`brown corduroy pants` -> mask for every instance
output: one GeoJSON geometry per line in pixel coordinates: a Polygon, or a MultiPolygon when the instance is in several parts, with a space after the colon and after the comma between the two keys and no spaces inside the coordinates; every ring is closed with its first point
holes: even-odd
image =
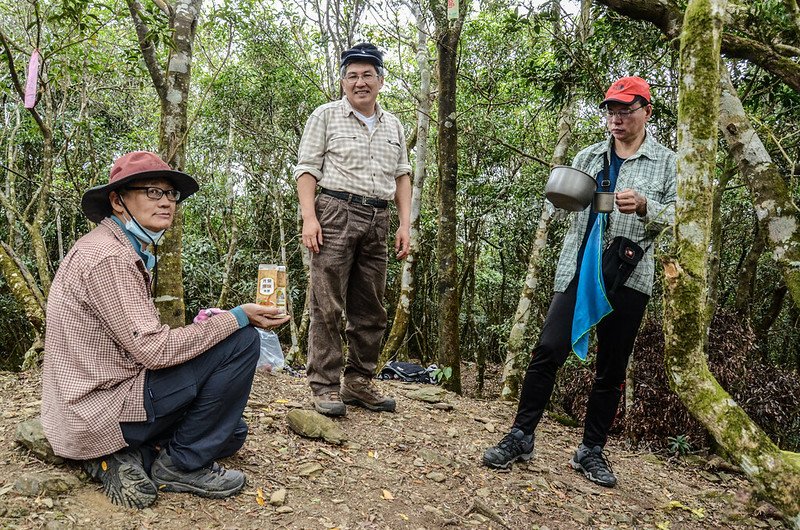
{"type": "Polygon", "coordinates": [[[388,208],[379,209],[349,202],[326,195],[318,195],[316,203],[316,214],[323,231],[323,243],[318,254],[312,254],[310,269],[311,295],[307,377],[313,392],[339,391],[341,371],[344,365],[345,377],[350,373],[374,377],[387,321],[387,315],[382,301],[385,289],[387,262],[387,236],[390,212],[388,208]],[[341,318],[343,309],[346,317],[347,360],[343,360],[343,348],[340,330],[341,318]]]}

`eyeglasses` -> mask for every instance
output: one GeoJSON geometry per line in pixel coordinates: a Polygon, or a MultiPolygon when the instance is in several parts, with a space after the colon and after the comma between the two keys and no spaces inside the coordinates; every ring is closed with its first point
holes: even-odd
{"type": "Polygon", "coordinates": [[[623,120],[630,118],[633,113],[645,107],[641,106],[636,108],[616,111],[605,110],[601,111],[601,114],[608,119],[612,119],[618,117],[623,120]]]}
{"type": "Polygon", "coordinates": [[[166,190],[156,187],[143,187],[129,186],[125,189],[134,190],[144,190],[148,198],[154,200],[159,200],[165,195],[170,202],[177,202],[180,197],[180,191],[175,189],[170,189],[166,190]]]}
{"type": "Polygon", "coordinates": [[[347,75],[344,79],[347,83],[351,84],[355,84],[360,78],[366,83],[371,83],[376,80],[378,76],[371,72],[367,72],[362,74],[351,73],[347,75]]]}

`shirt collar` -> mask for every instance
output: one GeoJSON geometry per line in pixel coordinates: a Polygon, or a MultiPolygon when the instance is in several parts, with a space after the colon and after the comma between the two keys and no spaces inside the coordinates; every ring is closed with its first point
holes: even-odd
{"type": "MultiPolygon", "coordinates": [[[[342,107],[343,115],[347,116],[353,113],[354,110],[346,95],[341,98],[342,103],[342,107]]],[[[383,111],[379,103],[376,100],[375,109],[375,113],[377,117],[378,121],[382,121],[383,111]]]]}
{"type": "Polygon", "coordinates": [[[112,214],[107,219],[113,220],[127,238],[138,255],[149,270],[152,267],[147,267],[148,264],[154,263],[155,259],[153,254],[144,248],[142,243],[127,229],[122,221],[116,216],[112,214]]]}
{"type": "MultiPolygon", "coordinates": [[[[646,131],[645,132],[645,138],[642,144],[634,155],[628,158],[633,159],[642,156],[655,160],[659,158],[659,151],[657,148],[657,143],[653,136],[646,131]]],[[[610,136],[607,142],[601,142],[592,149],[592,154],[600,155],[610,151],[613,141],[613,136],[610,136]]]]}

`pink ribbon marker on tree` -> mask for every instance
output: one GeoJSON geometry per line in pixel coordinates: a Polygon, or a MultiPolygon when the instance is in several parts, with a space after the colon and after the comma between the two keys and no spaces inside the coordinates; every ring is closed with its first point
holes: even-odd
{"type": "Polygon", "coordinates": [[[24,107],[30,109],[34,107],[36,102],[36,97],[38,85],[38,74],[40,62],[40,55],[38,49],[34,49],[29,62],[24,101],[24,107]]]}

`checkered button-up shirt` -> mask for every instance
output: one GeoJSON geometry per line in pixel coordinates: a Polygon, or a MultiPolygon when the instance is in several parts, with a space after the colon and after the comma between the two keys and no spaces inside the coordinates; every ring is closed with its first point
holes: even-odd
{"type": "Polygon", "coordinates": [[[233,313],[223,313],[201,323],[173,329],[161,324],[149,291],[150,277],[144,265],[121,228],[108,217],[77,242],[64,259],[56,274],[48,297],[41,413],[44,431],[56,454],[71,459],[86,459],[106,455],[127,446],[118,423],[147,421],[143,395],[146,369],[159,369],[183,363],[199,355],[238,329],[239,325],[233,313]]]}
{"type": "MultiPolygon", "coordinates": [[[[604,236],[606,246],[617,236],[624,236],[639,244],[647,252],[624,285],[646,294],[651,295],[654,276],[653,240],[666,228],[674,224],[676,193],[676,154],[659,143],[648,133],[636,154],[624,160],[620,169],[616,184],[616,192],[630,188],[647,197],[647,214],[643,217],[633,214],[624,214],[615,209],[609,216],[609,224],[604,236]]],[[[565,292],[577,269],[577,256],[586,231],[590,213],[590,208],[571,215],[571,223],[565,238],[555,275],[554,291],[565,292]]],[[[607,155],[612,139],[591,146],[579,152],[573,162],[573,166],[595,177],[603,168],[603,157],[607,155]]]]}
{"type": "Polygon", "coordinates": [[[397,118],[376,104],[377,122],[371,133],[367,127],[355,114],[346,96],[340,100],[325,104],[317,108],[308,119],[299,147],[298,162],[294,170],[294,177],[298,178],[305,173],[311,174],[322,188],[376,198],[390,200],[394,198],[396,187],[395,179],[411,172],[402,125],[397,118]]]}

